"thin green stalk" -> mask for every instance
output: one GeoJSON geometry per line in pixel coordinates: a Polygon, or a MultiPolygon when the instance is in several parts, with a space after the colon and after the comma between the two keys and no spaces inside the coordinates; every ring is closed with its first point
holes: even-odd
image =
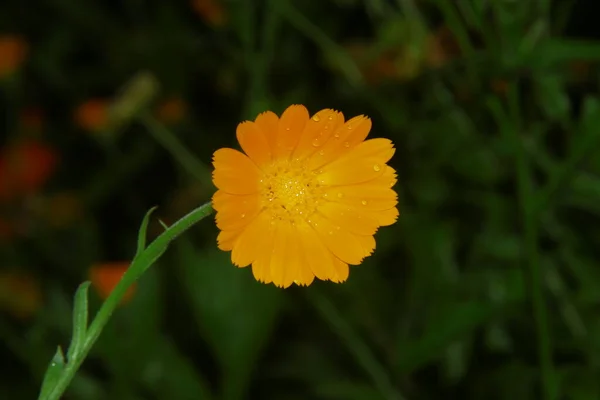
{"type": "Polygon", "coordinates": [[[82,343],[81,347],[67,363],[61,373],[50,392],[38,400],[59,400],[67,388],[108,322],[110,318],[129,288],[164,252],[172,241],[212,212],[212,206],[210,202],[195,209],[168,228],[146,248],[138,252],[131,265],[109,296],[104,302],[86,332],[85,338],[82,343]]]}
{"type": "Polygon", "coordinates": [[[356,87],[363,86],[364,82],[363,76],[357,64],[346,51],[325,34],[322,30],[293,6],[289,0],[285,0],[280,2],[282,14],[289,24],[293,26],[320,47],[321,51],[337,62],[337,66],[345,76],[349,83],[356,87]]]}
{"type": "Polygon", "coordinates": [[[544,283],[540,261],[538,242],[539,238],[539,216],[527,152],[522,142],[521,136],[523,129],[521,122],[517,83],[512,83],[509,92],[509,111],[505,113],[498,99],[494,99],[490,105],[507,140],[511,142],[516,158],[516,171],[518,187],[518,195],[520,203],[522,217],[524,246],[527,262],[527,273],[530,284],[530,295],[536,327],[539,363],[541,370],[541,385],[544,400],[557,400],[557,390],[555,382],[555,372],[552,357],[552,349],[548,319],[548,314],[544,292],[544,283]]]}
{"type": "Polygon", "coordinates": [[[404,400],[404,397],[392,383],[390,378],[384,367],[376,358],[361,338],[343,318],[328,299],[312,290],[309,290],[307,296],[314,306],[321,314],[326,322],[330,324],[337,335],[341,338],[358,362],[370,376],[375,386],[384,398],[388,400],[404,400]]]}
{"type": "Polygon", "coordinates": [[[156,141],[161,145],[179,162],[183,165],[185,169],[197,179],[201,184],[207,188],[212,188],[211,172],[207,166],[196,158],[173,134],[157,121],[149,114],[141,115],[141,121],[146,128],[156,141]]]}

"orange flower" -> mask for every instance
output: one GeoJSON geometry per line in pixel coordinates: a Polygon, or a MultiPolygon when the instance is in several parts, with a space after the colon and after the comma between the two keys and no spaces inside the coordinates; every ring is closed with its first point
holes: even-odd
{"type": "Polygon", "coordinates": [[[28,50],[27,43],[21,37],[8,35],[0,37],[0,78],[3,78],[11,74],[17,70],[26,58],[28,50]]]}
{"type": "MultiPolygon", "coordinates": [[[[111,293],[120,280],[123,275],[130,266],[130,262],[111,262],[97,264],[90,268],[89,275],[92,285],[103,300],[107,298],[111,293]]],[[[135,291],[135,283],[127,291],[122,300],[122,305],[130,301],[135,291]]]]}
{"type": "Polygon", "coordinates": [[[92,99],[85,102],[78,107],[75,112],[74,119],[77,125],[81,128],[88,131],[98,131],[103,129],[108,124],[109,108],[109,101],[102,99],[92,99]]]}
{"type": "Polygon", "coordinates": [[[58,160],[58,156],[54,150],[38,141],[30,140],[23,140],[12,145],[3,151],[0,155],[0,198],[5,199],[12,198],[19,195],[30,195],[38,191],[47,181],[54,172],[58,160]]]}
{"type": "Polygon", "coordinates": [[[192,7],[199,16],[206,22],[211,25],[216,26],[221,26],[225,24],[226,20],[226,14],[225,10],[223,6],[219,0],[191,0],[192,7]]]}
{"type": "Polygon", "coordinates": [[[179,122],[186,116],[187,112],[187,104],[180,98],[175,97],[166,100],[158,106],[157,111],[156,109],[158,119],[162,122],[169,124],[174,124],[179,122]]]}
{"type": "Polygon", "coordinates": [[[343,283],[348,277],[350,265],[358,265],[376,249],[374,235],[379,227],[393,224],[398,217],[397,196],[392,187],[396,182],[396,172],[387,165],[395,150],[391,141],[383,138],[365,140],[371,130],[371,120],[365,116],[357,116],[345,122],[342,113],[329,109],[323,109],[310,118],[306,107],[292,104],[280,117],[269,111],[260,114],[254,122],[243,122],[237,126],[237,139],[245,153],[225,147],[216,151],[213,158],[213,181],[218,189],[213,198],[217,226],[221,231],[218,237],[218,245],[221,250],[231,251],[232,262],[239,267],[252,266],[254,277],[259,281],[282,287],[311,284],[314,278],[343,283]]]}
{"type": "Polygon", "coordinates": [[[40,307],[42,303],[42,292],[39,282],[31,275],[27,273],[20,273],[13,271],[4,271],[0,273],[0,307],[8,312],[18,318],[25,319],[31,317],[40,307]]]}

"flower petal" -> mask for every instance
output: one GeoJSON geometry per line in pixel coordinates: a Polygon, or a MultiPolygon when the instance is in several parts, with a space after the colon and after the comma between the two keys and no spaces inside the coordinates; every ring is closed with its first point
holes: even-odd
{"type": "Polygon", "coordinates": [[[218,190],[213,196],[213,207],[217,210],[216,219],[217,227],[222,230],[239,230],[247,225],[257,216],[261,209],[259,196],[255,195],[232,195],[218,190]]]}
{"type": "Polygon", "coordinates": [[[258,251],[264,235],[271,227],[271,217],[266,213],[261,213],[251,222],[238,238],[233,247],[231,256],[233,264],[239,267],[246,267],[255,261],[260,253],[258,251]]]}
{"type": "Polygon", "coordinates": [[[231,194],[249,194],[258,192],[259,176],[259,171],[255,164],[244,154],[236,150],[228,148],[223,148],[216,151],[213,156],[213,163],[214,167],[213,176],[213,182],[217,188],[231,194]]]}
{"type": "Polygon", "coordinates": [[[277,141],[277,137],[279,118],[276,114],[270,111],[266,111],[258,115],[255,120],[255,123],[260,129],[267,139],[267,141],[271,150],[271,154],[275,152],[277,141]]]}
{"type": "Polygon", "coordinates": [[[336,273],[336,276],[330,280],[336,283],[340,283],[345,281],[348,279],[349,273],[349,268],[348,264],[339,259],[334,257],[334,265],[336,273]]]}
{"type": "Polygon", "coordinates": [[[362,248],[355,235],[352,234],[338,226],[335,225],[319,214],[315,214],[311,219],[310,224],[330,251],[338,258],[347,263],[353,265],[357,265],[361,263],[364,257],[362,248]]]}
{"type": "Polygon", "coordinates": [[[370,235],[357,235],[356,237],[360,243],[362,248],[364,252],[365,257],[369,256],[372,254],[376,247],[376,242],[374,236],[370,235]]]}
{"type": "Polygon", "coordinates": [[[334,133],[324,145],[320,149],[320,151],[314,153],[310,158],[309,165],[309,169],[316,169],[338,158],[342,155],[349,152],[360,143],[362,143],[368,135],[372,126],[371,120],[367,117],[362,115],[352,118],[343,125],[337,128],[334,133]]]}
{"type": "Polygon", "coordinates": [[[326,218],[333,224],[351,233],[361,235],[374,235],[379,226],[378,220],[371,214],[355,207],[350,206],[343,204],[331,202],[326,202],[318,206],[318,212],[326,218]]]}
{"type": "Polygon", "coordinates": [[[344,117],[342,113],[331,109],[325,109],[316,113],[313,117],[308,120],[292,155],[293,159],[302,159],[307,157],[318,151],[320,146],[324,144],[338,127],[342,125],[344,121],[344,117]]]}
{"type": "Polygon", "coordinates": [[[225,251],[231,251],[233,248],[238,238],[243,231],[241,230],[237,230],[233,231],[222,231],[218,234],[217,239],[217,244],[219,249],[225,251]]]}
{"type": "Polygon", "coordinates": [[[275,228],[274,244],[271,255],[270,266],[272,281],[276,286],[285,288],[289,287],[298,276],[301,261],[298,242],[298,234],[294,225],[287,221],[279,221],[275,228]]]}
{"type": "Polygon", "coordinates": [[[288,158],[292,153],[299,141],[302,133],[309,119],[309,114],[307,109],[302,105],[292,105],[284,111],[279,121],[277,137],[277,147],[275,152],[276,158],[288,158]]]}
{"type": "Polygon", "coordinates": [[[300,251],[303,255],[306,263],[312,273],[320,280],[330,280],[336,277],[337,273],[333,261],[334,257],[331,252],[320,239],[313,228],[303,221],[296,225],[299,237],[299,241],[300,251]]]}
{"type": "Polygon", "coordinates": [[[324,197],[330,201],[355,207],[361,209],[371,211],[377,211],[389,209],[396,206],[398,202],[396,192],[383,184],[376,184],[378,179],[361,184],[341,186],[337,186],[325,189],[324,197]]]}
{"type": "Polygon", "coordinates": [[[399,210],[395,207],[387,210],[378,211],[376,215],[378,219],[381,226],[387,226],[391,225],[395,223],[399,215],[399,210]]]}
{"type": "Polygon", "coordinates": [[[269,227],[267,231],[263,233],[262,239],[258,249],[256,259],[252,264],[252,273],[257,281],[265,283],[271,283],[272,281],[271,269],[270,269],[272,250],[274,248],[275,228],[274,224],[269,224],[269,227]]]}
{"type": "Polygon", "coordinates": [[[237,139],[242,149],[255,164],[260,167],[270,162],[272,158],[271,149],[267,137],[263,131],[256,123],[250,121],[246,121],[239,124],[236,130],[237,139]]]}

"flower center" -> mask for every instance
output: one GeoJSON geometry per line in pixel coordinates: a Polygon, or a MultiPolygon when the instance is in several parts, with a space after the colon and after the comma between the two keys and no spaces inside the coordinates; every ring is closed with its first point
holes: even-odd
{"type": "Polygon", "coordinates": [[[276,163],[266,170],[261,181],[263,186],[261,192],[263,207],[267,208],[271,213],[274,219],[285,219],[293,222],[299,219],[306,219],[315,212],[319,197],[321,197],[321,190],[320,186],[317,182],[315,173],[306,169],[299,163],[287,160],[280,163],[276,163]]]}

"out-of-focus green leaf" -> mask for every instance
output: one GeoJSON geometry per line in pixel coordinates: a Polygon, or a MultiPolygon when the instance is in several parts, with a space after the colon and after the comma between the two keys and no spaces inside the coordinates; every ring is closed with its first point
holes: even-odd
{"type": "Polygon", "coordinates": [[[238,269],[231,264],[229,254],[217,250],[215,246],[205,250],[196,250],[188,241],[180,240],[176,249],[180,274],[195,314],[196,321],[201,328],[206,339],[212,347],[221,365],[223,375],[222,400],[238,400],[245,396],[253,372],[261,352],[270,336],[282,303],[282,290],[270,285],[265,285],[255,281],[250,269],[238,269]]]}

